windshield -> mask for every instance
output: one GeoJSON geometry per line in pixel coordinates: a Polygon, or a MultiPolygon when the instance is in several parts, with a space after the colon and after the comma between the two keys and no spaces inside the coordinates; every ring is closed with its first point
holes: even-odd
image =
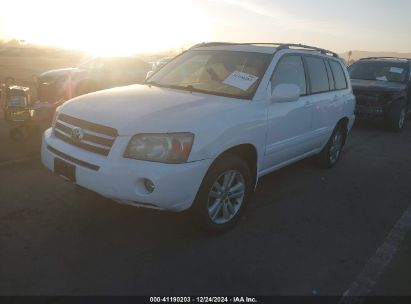
{"type": "Polygon", "coordinates": [[[272,58],[271,54],[248,52],[226,51],[200,50],[192,50],[183,54],[172,61],[147,80],[145,84],[206,93],[216,95],[246,99],[252,98],[272,58]]]}
{"type": "Polygon", "coordinates": [[[361,61],[356,63],[349,67],[349,72],[351,79],[375,80],[391,82],[399,82],[403,83],[408,81],[409,69],[409,65],[405,62],[381,61],[361,61]]]}

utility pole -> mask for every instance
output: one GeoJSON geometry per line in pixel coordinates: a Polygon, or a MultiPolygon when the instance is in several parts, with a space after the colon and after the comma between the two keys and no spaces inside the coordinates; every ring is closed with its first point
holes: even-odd
{"type": "Polygon", "coordinates": [[[350,65],[350,64],[352,53],[351,49],[348,53],[348,65],[350,65]]]}

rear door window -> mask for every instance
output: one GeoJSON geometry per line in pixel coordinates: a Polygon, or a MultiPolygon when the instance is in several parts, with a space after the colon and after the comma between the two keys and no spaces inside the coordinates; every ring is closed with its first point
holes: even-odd
{"type": "Polygon", "coordinates": [[[323,59],[318,57],[311,56],[307,56],[305,59],[307,66],[310,80],[311,88],[311,93],[313,94],[330,91],[329,81],[328,77],[325,63],[323,59]]]}
{"type": "Polygon", "coordinates": [[[331,68],[327,59],[325,62],[328,76],[330,88],[330,90],[334,90],[336,89],[335,87],[335,83],[332,71],[331,72],[331,68]]]}
{"type": "Polygon", "coordinates": [[[329,63],[334,77],[335,83],[335,89],[338,90],[346,89],[347,87],[347,82],[345,74],[342,68],[341,64],[333,60],[329,60],[329,63]]]}

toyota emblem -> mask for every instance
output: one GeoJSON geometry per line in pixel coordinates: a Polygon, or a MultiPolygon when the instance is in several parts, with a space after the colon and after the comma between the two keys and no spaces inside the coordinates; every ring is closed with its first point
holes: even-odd
{"type": "Polygon", "coordinates": [[[76,127],[71,130],[71,137],[73,141],[77,143],[82,141],[81,140],[84,138],[84,132],[81,128],[77,127],[76,127]]]}

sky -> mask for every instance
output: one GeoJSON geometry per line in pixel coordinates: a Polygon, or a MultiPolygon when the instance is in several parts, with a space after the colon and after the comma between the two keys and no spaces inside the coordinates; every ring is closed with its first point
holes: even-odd
{"type": "Polygon", "coordinates": [[[32,43],[84,50],[99,55],[116,55],[153,52],[184,48],[203,41],[254,42],[287,42],[308,44],[329,49],[340,53],[350,50],[387,51],[411,52],[411,0],[347,0],[343,1],[317,0],[289,0],[285,1],[267,0],[104,0],[99,1],[83,0],[62,1],[58,0],[0,0],[2,13],[0,19],[0,39],[17,39],[32,43]]]}

